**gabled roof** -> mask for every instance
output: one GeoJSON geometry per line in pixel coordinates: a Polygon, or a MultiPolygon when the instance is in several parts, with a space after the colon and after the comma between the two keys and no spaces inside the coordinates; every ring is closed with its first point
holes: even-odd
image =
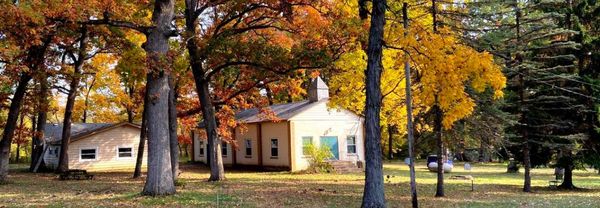
{"type": "MultiPolygon", "coordinates": [[[[266,107],[272,111],[276,115],[278,119],[287,120],[300,112],[316,103],[305,100],[303,101],[295,102],[291,103],[277,104],[266,107]]],[[[269,120],[266,116],[262,115],[259,108],[251,108],[253,109],[248,109],[240,112],[235,115],[236,121],[243,123],[252,123],[261,122],[269,120]]]]}
{"type": "MultiPolygon", "coordinates": [[[[75,123],[71,124],[71,137],[70,142],[73,142],[101,132],[109,130],[115,128],[127,125],[136,128],[140,128],[139,125],[127,122],[123,122],[119,123],[75,123]]],[[[44,133],[46,142],[53,144],[60,144],[62,136],[63,124],[47,124],[44,133]]]]}

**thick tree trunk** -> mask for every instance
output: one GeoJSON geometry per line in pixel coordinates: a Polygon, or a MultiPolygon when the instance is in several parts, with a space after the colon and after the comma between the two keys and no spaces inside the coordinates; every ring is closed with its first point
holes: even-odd
{"type": "MultiPolygon", "coordinates": [[[[32,158],[30,166],[30,172],[34,172],[35,167],[39,160],[42,155],[44,148],[44,138],[45,128],[47,121],[48,101],[47,97],[48,95],[48,91],[47,74],[44,72],[42,72],[38,81],[39,83],[38,105],[37,110],[36,129],[35,133],[32,138],[32,144],[34,148],[32,152],[32,158]]],[[[40,165],[37,169],[45,169],[45,161],[39,161],[40,165]]]]}
{"type": "Polygon", "coordinates": [[[190,56],[190,63],[194,77],[196,88],[200,102],[204,125],[207,136],[207,161],[209,164],[211,171],[209,181],[219,181],[225,179],[221,149],[221,141],[216,130],[217,126],[216,122],[215,111],[210,95],[209,86],[209,80],[205,79],[205,72],[202,67],[202,63],[203,57],[198,50],[197,45],[198,40],[195,36],[197,16],[193,14],[197,11],[192,9],[195,8],[196,2],[195,0],[185,0],[186,8],[186,30],[195,38],[191,38],[187,43],[188,52],[190,56]]]}
{"type": "Polygon", "coordinates": [[[444,190],[444,173],[445,153],[444,144],[442,138],[442,126],[443,112],[438,103],[438,95],[435,96],[436,103],[433,108],[435,113],[434,124],[434,128],[435,136],[437,144],[437,165],[438,163],[437,172],[437,177],[436,192],[435,197],[445,197],[444,190]]]}
{"type": "Polygon", "coordinates": [[[365,160],[366,164],[365,177],[365,185],[363,194],[362,207],[386,207],[383,178],[381,144],[380,114],[381,104],[381,91],[380,87],[381,83],[382,63],[381,64],[382,56],[383,37],[385,20],[386,0],[372,0],[371,22],[369,34],[369,40],[367,50],[368,62],[367,64],[365,85],[366,89],[366,102],[365,111],[366,143],[365,160]]]}
{"type": "Polygon", "coordinates": [[[222,157],[221,140],[218,135],[217,130],[215,111],[213,106],[210,97],[208,86],[208,82],[204,81],[200,81],[201,90],[199,94],[200,100],[202,107],[202,113],[207,134],[208,155],[210,155],[208,159],[211,172],[210,176],[208,180],[211,181],[219,181],[225,179],[223,163],[222,157]]]}
{"type": "Polygon", "coordinates": [[[71,78],[72,79],[69,88],[65,110],[63,124],[61,142],[61,147],[58,166],[56,173],[63,173],[69,170],[68,157],[68,150],[70,141],[71,133],[71,128],[73,109],[77,92],[81,78],[83,68],[87,54],[87,26],[82,26],[81,34],[81,38],[79,44],[78,54],[74,64],[74,72],[71,78]]]}
{"type": "Polygon", "coordinates": [[[171,164],[173,175],[173,181],[176,181],[178,177],[179,165],[179,151],[178,147],[179,145],[177,131],[178,126],[177,121],[177,110],[176,108],[178,95],[177,92],[177,87],[174,80],[173,76],[169,76],[169,85],[170,89],[169,94],[169,128],[170,144],[171,164]]]}
{"type": "Polygon", "coordinates": [[[559,188],[564,189],[576,189],[576,188],[573,183],[573,171],[575,166],[573,156],[570,150],[566,150],[566,154],[564,155],[562,160],[564,161],[564,173],[563,180],[559,188]]]}
{"type": "Polygon", "coordinates": [[[144,100],[142,116],[141,129],[140,136],[137,153],[136,164],[133,176],[133,178],[137,178],[141,176],[141,172],[144,154],[145,146],[147,139],[147,118],[148,120],[147,110],[149,102],[148,97],[149,99],[148,91],[149,90],[145,89],[144,94],[144,100]]]}
{"type": "Polygon", "coordinates": [[[5,182],[7,178],[9,166],[10,152],[10,148],[14,134],[15,129],[23,99],[25,95],[27,88],[28,83],[32,78],[29,74],[22,73],[17,87],[12,99],[2,137],[2,139],[0,142],[0,182],[5,182]]]}
{"type": "Polygon", "coordinates": [[[169,87],[167,70],[161,67],[166,64],[161,62],[169,49],[169,36],[172,32],[171,24],[174,16],[174,0],[156,0],[154,6],[152,20],[155,27],[151,31],[147,36],[147,40],[145,48],[150,62],[151,70],[147,77],[147,89],[149,93],[148,115],[152,115],[152,118],[148,118],[147,123],[148,130],[147,134],[148,138],[148,171],[145,185],[143,190],[143,194],[152,196],[163,195],[170,195],[176,193],[171,166],[170,148],[164,148],[170,146],[168,105],[169,99],[169,87]]]}

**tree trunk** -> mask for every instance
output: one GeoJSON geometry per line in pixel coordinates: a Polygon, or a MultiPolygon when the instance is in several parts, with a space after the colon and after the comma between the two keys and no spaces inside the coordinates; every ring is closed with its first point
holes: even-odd
{"type": "Polygon", "coordinates": [[[485,151],[484,142],[484,138],[481,138],[480,143],[479,151],[479,155],[478,162],[484,162],[485,160],[485,151]]]}
{"type": "Polygon", "coordinates": [[[389,160],[393,160],[393,137],[395,133],[396,135],[397,129],[396,131],[396,126],[388,124],[388,158],[389,160]]]}
{"type": "Polygon", "coordinates": [[[143,191],[143,195],[149,195],[153,196],[162,195],[170,195],[176,192],[174,184],[171,166],[170,148],[164,148],[170,146],[169,129],[169,114],[168,110],[169,94],[168,74],[166,69],[161,67],[166,64],[161,62],[169,49],[169,36],[172,30],[171,25],[174,15],[174,0],[156,0],[154,4],[154,9],[152,17],[154,27],[147,36],[147,41],[145,47],[151,67],[147,77],[147,89],[149,94],[147,114],[153,116],[147,120],[148,152],[148,169],[146,181],[143,191]]]}
{"type": "Polygon", "coordinates": [[[21,112],[19,128],[18,137],[18,142],[15,144],[17,144],[15,158],[15,163],[17,163],[17,165],[20,161],[20,156],[21,140],[22,142],[24,123],[25,111],[24,111],[22,112],[21,112]]]}
{"type": "Polygon", "coordinates": [[[148,117],[147,112],[149,101],[148,89],[145,89],[144,94],[144,100],[142,116],[141,129],[139,142],[138,147],[136,162],[135,170],[134,171],[133,178],[137,178],[141,176],[141,170],[142,166],[145,147],[145,144],[147,140],[147,121],[148,117]]]}
{"type": "Polygon", "coordinates": [[[88,116],[87,111],[88,113],[89,99],[90,93],[95,83],[96,78],[95,77],[91,80],[93,81],[89,84],[91,85],[87,87],[86,95],[85,96],[84,107],[83,112],[82,123],[86,123],[87,121],[88,116]]]}
{"type": "MultiPolygon", "coordinates": [[[[47,74],[41,71],[39,81],[38,79],[39,85],[38,103],[37,112],[36,129],[35,133],[32,138],[32,141],[34,149],[32,152],[32,162],[30,165],[30,172],[34,172],[35,167],[43,153],[44,147],[45,142],[44,141],[45,127],[47,122],[48,100],[47,98],[48,94],[48,89],[47,74]]],[[[43,161],[39,161],[40,165],[37,169],[45,169],[45,162],[43,161]]]]}
{"type": "Polygon", "coordinates": [[[224,172],[221,149],[221,141],[216,130],[217,126],[216,122],[215,111],[210,95],[209,86],[209,80],[205,79],[205,71],[203,70],[202,63],[203,57],[198,50],[197,45],[198,40],[195,36],[197,17],[194,9],[197,2],[193,0],[185,0],[186,8],[186,30],[193,36],[187,43],[188,52],[190,56],[190,63],[194,77],[197,93],[200,101],[202,114],[204,125],[207,135],[207,161],[209,164],[211,171],[209,181],[219,181],[225,179],[224,172]]]}
{"type": "Polygon", "coordinates": [[[31,146],[31,154],[30,167],[29,172],[32,172],[32,168],[35,164],[36,160],[35,157],[36,153],[35,155],[36,144],[37,145],[34,140],[36,132],[37,132],[36,124],[37,122],[36,116],[33,113],[31,117],[30,116],[32,128],[31,130],[32,134],[31,139],[32,137],[31,146]]]}
{"type": "MultiPolygon", "coordinates": [[[[386,0],[373,0],[372,3],[371,21],[367,51],[368,60],[367,64],[365,85],[366,89],[365,124],[366,133],[365,148],[366,146],[365,157],[366,166],[365,175],[365,185],[363,194],[362,207],[386,207],[383,178],[381,144],[380,114],[381,104],[381,91],[380,87],[381,83],[382,63],[381,64],[382,55],[383,37],[385,20],[386,0]]],[[[360,3],[364,6],[364,2],[360,3]]],[[[364,7],[360,9],[364,11],[364,7]]]]}
{"type": "MultiPolygon", "coordinates": [[[[129,124],[134,122],[134,117],[135,117],[134,113],[133,106],[127,106],[126,112],[127,114],[129,124]]],[[[135,90],[134,86],[130,86],[128,87],[127,88],[128,94],[130,99],[133,99],[135,90]]]]}
{"type": "Polygon", "coordinates": [[[28,83],[32,78],[29,74],[22,73],[17,87],[12,99],[2,137],[2,139],[0,142],[0,182],[5,182],[7,178],[9,166],[10,153],[10,149],[19,114],[23,99],[25,95],[27,88],[28,83]]]}
{"type": "MultiPolygon", "coordinates": [[[[406,79],[405,88],[406,96],[407,120],[407,138],[408,142],[409,162],[410,181],[411,191],[411,203],[413,208],[418,208],[418,201],[417,192],[415,171],[414,162],[414,144],[413,129],[412,106],[411,79],[411,72],[408,57],[409,56],[408,52],[405,52],[405,72],[405,81],[406,79]]],[[[404,35],[408,36],[409,23],[408,22],[408,4],[404,1],[402,10],[404,27],[405,31],[404,35]]]]}
{"type": "Polygon", "coordinates": [[[576,188],[573,183],[573,171],[575,166],[573,156],[570,150],[566,150],[566,154],[564,155],[562,159],[564,162],[564,173],[563,180],[559,188],[564,189],[576,189],[576,188]]]}
{"type": "Polygon", "coordinates": [[[445,197],[444,190],[444,165],[445,159],[444,144],[442,138],[442,125],[443,113],[438,103],[438,97],[436,94],[435,98],[436,104],[432,107],[435,113],[434,124],[434,128],[435,136],[437,144],[437,165],[438,163],[437,172],[437,177],[436,192],[435,197],[445,197]]]}
{"type": "Polygon", "coordinates": [[[170,147],[171,165],[173,177],[173,182],[177,181],[179,168],[179,151],[178,147],[179,145],[177,131],[178,126],[177,121],[177,108],[176,110],[177,100],[178,96],[177,89],[178,88],[176,84],[173,76],[169,76],[169,85],[170,89],[169,94],[169,127],[170,147]]]}
{"type": "Polygon", "coordinates": [[[215,112],[209,92],[208,86],[208,82],[204,81],[200,81],[200,86],[202,91],[199,93],[200,101],[202,109],[202,115],[204,120],[205,128],[207,135],[208,154],[210,155],[208,159],[211,171],[211,174],[208,181],[219,181],[225,179],[224,172],[223,162],[222,157],[221,140],[218,135],[217,128],[215,112]]]}
{"type": "Polygon", "coordinates": [[[524,166],[525,171],[524,176],[524,182],[523,191],[526,192],[531,192],[531,181],[530,170],[531,166],[530,161],[530,154],[528,140],[526,140],[523,148],[524,166]]]}
{"type": "Polygon", "coordinates": [[[75,102],[80,81],[85,61],[85,57],[87,56],[87,26],[82,26],[81,31],[81,38],[79,44],[78,54],[74,64],[74,70],[69,88],[65,110],[64,114],[61,141],[61,147],[58,165],[56,172],[59,173],[63,173],[69,170],[69,165],[68,150],[70,141],[71,133],[71,129],[73,109],[75,102]]]}

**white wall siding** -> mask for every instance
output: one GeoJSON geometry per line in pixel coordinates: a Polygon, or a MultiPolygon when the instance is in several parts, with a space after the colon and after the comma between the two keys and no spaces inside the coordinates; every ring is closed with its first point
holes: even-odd
{"type": "Polygon", "coordinates": [[[313,144],[319,146],[320,144],[320,137],[325,136],[337,136],[339,157],[340,160],[357,161],[364,161],[364,130],[362,118],[346,110],[328,109],[325,102],[320,102],[291,118],[290,122],[293,127],[292,136],[294,143],[294,171],[308,168],[308,159],[303,155],[302,148],[302,137],[312,137],[313,144]],[[347,153],[347,136],[355,136],[356,140],[356,154],[347,153]]]}
{"type": "MultiPolygon", "coordinates": [[[[72,142],[69,146],[68,154],[69,156],[69,169],[84,169],[93,171],[124,170],[134,169],[138,150],[139,139],[140,133],[140,129],[125,125],[119,127],[95,134],[80,140],[72,142]],[[80,160],[80,153],[81,149],[96,149],[96,160],[80,160]],[[132,157],[126,158],[118,158],[118,147],[128,147],[132,148],[132,157]]],[[[147,163],[147,148],[144,149],[143,167],[146,167],[147,163]]]]}

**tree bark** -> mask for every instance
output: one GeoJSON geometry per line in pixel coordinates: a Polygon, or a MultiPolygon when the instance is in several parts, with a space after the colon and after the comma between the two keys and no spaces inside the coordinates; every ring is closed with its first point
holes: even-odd
{"type": "MultiPolygon", "coordinates": [[[[367,51],[368,60],[367,64],[365,85],[366,89],[365,124],[366,128],[365,153],[366,170],[365,171],[365,184],[362,202],[362,207],[386,207],[383,177],[381,142],[380,115],[381,103],[381,91],[380,87],[381,83],[382,63],[381,64],[382,55],[383,37],[385,20],[386,0],[373,0],[372,6],[368,46],[367,51]]],[[[365,8],[361,7],[361,11],[364,12],[365,8]]],[[[364,2],[359,1],[364,7],[364,2]]]]}
{"type": "MultiPolygon", "coordinates": [[[[133,106],[127,106],[126,112],[127,114],[129,124],[134,122],[134,113],[133,106]]],[[[128,94],[130,99],[133,99],[135,90],[133,85],[128,87],[127,88],[127,92],[128,94]]]]}
{"type": "Polygon", "coordinates": [[[576,188],[573,183],[573,171],[575,167],[573,156],[573,155],[570,150],[566,150],[566,154],[564,154],[562,159],[564,164],[564,173],[563,180],[561,184],[558,188],[565,189],[571,189],[569,190],[576,189],[576,188]]]}
{"type": "Polygon", "coordinates": [[[187,43],[188,52],[190,56],[190,63],[194,77],[197,93],[200,101],[202,114],[204,125],[207,135],[207,161],[209,164],[211,171],[208,181],[219,181],[225,179],[221,149],[221,141],[216,130],[217,126],[216,122],[215,111],[210,95],[209,86],[209,80],[205,78],[205,71],[202,66],[203,55],[198,50],[197,44],[199,40],[196,36],[196,24],[198,20],[194,9],[197,2],[194,0],[185,0],[186,8],[186,30],[193,36],[187,43]]]}
{"type": "Polygon", "coordinates": [[[391,160],[393,159],[393,136],[396,132],[396,127],[393,125],[389,125],[388,123],[388,159],[391,160]]]}
{"type": "MultiPolygon", "coordinates": [[[[32,158],[30,166],[30,172],[34,172],[35,167],[38,163],[38,159],[42,156],[44,148],[44,140],[45,128],[47,121],[48,99],[47,100],[48,93],[48,89],[47,74],[44,72],[40,72],[39,84],[38,105],[37,110],[36,129],[34,134],[32,138],[32,144],[34,148],[32,152],[32,158]]],[[[45,161],[41,160],[38,169],[45,169],[45,161]]]]}
{"type": "Polygon", "coordinates": [[[436,192],[435,197],[445,197],[444,190],[444,158],[445,160],[444,144],[442,138],[442,134],[443,132],[442,127],[443,113],[438,103],[438,97],[436,94],[435,99],[436,104],[432,107],[435,113],[434,124],[434,128],[435,136],[437,144],[437,165],[438,163],[437,172],[437,177],[436,192]]]}
{"type": "Polygon", "coordinates": [[[147,134],[148,138],[148,171],[145,185],[143,190],[143,194],[152,196],[163,195],[170,195],[176,192],[174,184],[171,166],[170,148],[164,148],[170,146],[169,133],[169,117],[168,108],[169,92],[168,75],[166,70],[161,67],[166,64],[161,62],[163,58],[169,50],[169,37],[172,32],[171,24],[174,16],[174,0],[156,0],[154,4],[154,9],[152,17],[152,21],[155,27],[150,32],[147,36],[147,41],[145,47],[148,57],[150,72],[147,76],[147,89],[149,94],[148,115],[152,115],[152,118],[148,118],[147,124],[148,130],[147,134]]]}
{"type": "Polygon", "coordinates": [[[169,127],[170,145],[171,165],[173,177],[173,182],[177,181],[179,168],[179,145],[177,131],[178,126],[177,121],[177,110],[176,108],[178,95],[177,90],[177,86],[173,76],[169,76],[169,85],[170,89],[169,94],[169,127]]]}
{"type": "MultiPolygon", "coordinates": [[[[405,73],[405,81],[406,79],[405,88],[406,96],[407,120],[407,138],[408,142],[409,162],[410,181],[411,191],[411,203],[413,208],[418,208],[418,202],[415,171],[414,162],[414,142],[413,129],[412,106],[411,79],[411,73],[409,61],[408,56],[411,55],[407,52],[405,52],[405,61],[404,65],[405,73]]],[[[405,31],[404,35],[408,36],[409,23],[408,20],[408,4],[404,1],[402,10],[404,27],[405,31]]]]}
{"type": "Polygon", "coordinates": [[[71,133],[71,129],[73,109],[77,92],[81,78],[83,68],[87,54],[87,26],[82,26],[81,33],[81,38],[79,44],[78,54],[74,64],[74,72],[71,78],[72,79],[69,88],[65,110],[63,121],[63,124],[61,140],[61,147],[57,171],[55,172],[59,173],[63,173],[69,170],[68,157],[68,150],[70,141],[71,133]]]}
{"type": "Polygon", "coordinates": [[[84,107],[83,112],[82,123],[86,123],[87,121],[88,116],[87,111],[88,113],[89,99],[90,93],[95,83],[96,79],[95,76],[92,80],[92,81],[88,87],[85,95],[84,107]]]}
{"type": "Polygon", "coordinates": [[[21,112],[19,128],[18,136],[18,140],[16,150],[15,159],[15,163],[19,163],[20,161],[20,156],[21,140],[22,142],[24,123],[25,111],[24,111],[22,112],[21,112]]]}
{"type": "Polygon", "coordinates": [[[146,140],[147,142],[147,121],[148,117],[147,112],[149,102],[148,97],[149,99],[148,91],[149,90],[145,89],[144,94],[144,100],[141,127],[140,136],[137,153],[136,164],[133,176],[133,178],[138,178],[141,176],[141,172],[146,140]]]}
{"type": "Polygon", "coordinates": [[[28,74],[22,73],[17,87],[12,99],[3,134],[2,139],[0,142],[0,182],[5,182],[7,179],[9,166],[10,152],[10,148],[14,134],[15,129],[23,99],[25,95],[27,88],[28,82],[33,78],[28,74]]]}
{"type": "MultiPolygon", "coordinates": [[[[28,73],[22,72],[20,76],[18,84],[10,105],[6,123],[4,129],[0,143],[0,182],[5,182],[7,178],[10,153],[10,147],[14,135],[17,119],[27,88],[28,83],[33,77],[28,73]]],[[[46,49],[47,51],[48,46],[52,40],[52,36],[48,35],[40,46],[34,46],[28,50],[27,61],[29,70],[33,72],[40,71],[39,68],[43,65],[46,49]]]]}

